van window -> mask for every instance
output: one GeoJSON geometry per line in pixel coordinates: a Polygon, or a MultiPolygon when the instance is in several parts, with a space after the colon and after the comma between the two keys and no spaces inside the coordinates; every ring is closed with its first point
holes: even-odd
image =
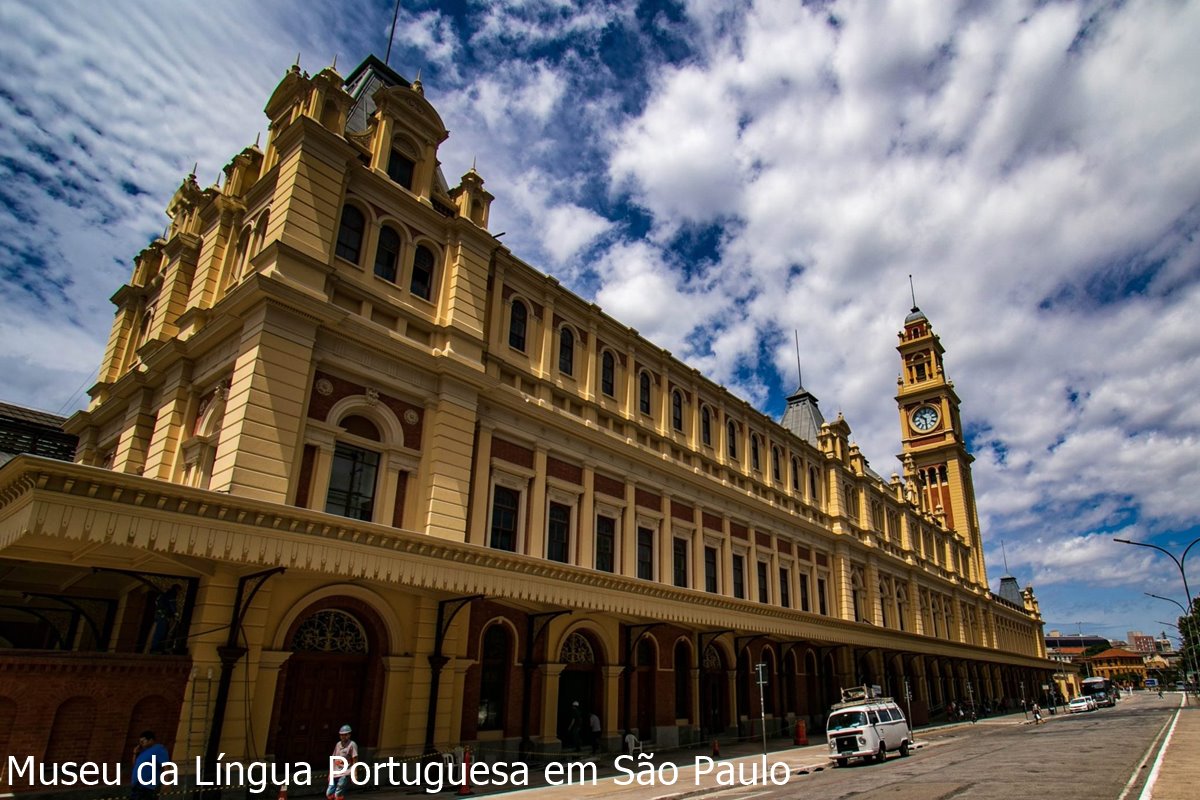
{"type": "Polygon", "coordinates": [[[832,714],[829,719],[827,730],[832,731],[855,727],[860,727],[866,725],[866,717],[864,713],[860,711],[849,711],[832,714]]]}
{"type": "Polygon", "coordinates": [[[869,713],[870,722],[873,724],[878,724],[880,720],[876,711],[871,709],[868,713],[869,713]]]}

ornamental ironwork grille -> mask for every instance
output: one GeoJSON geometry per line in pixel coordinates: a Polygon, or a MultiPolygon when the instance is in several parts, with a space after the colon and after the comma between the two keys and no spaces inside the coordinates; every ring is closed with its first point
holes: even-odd
{"type": "Polygon", "coordinates": [[[560,662],[566,664],[595,664],[594,652],[591,645],[585,637],[578,633],[573,633],[565,640],[560,653],[560,662]]]}
{"type": "Polygon", "coordinates": [[[335,609],[326,609],[315,613],[304,621],[298,628],[293,638],[292,649],[298,651],[333,653],[347,655],[364,655],[368,653],[368,643],[365,631],[361,623],[351,614],[335,609]]]}
{"type": "Polygon", "coordinates": [[[724,666],[720,655],[714,646],[710,644],[705,649],[703,660],[703,668],[706,670],[723,670],[724,666]]]}

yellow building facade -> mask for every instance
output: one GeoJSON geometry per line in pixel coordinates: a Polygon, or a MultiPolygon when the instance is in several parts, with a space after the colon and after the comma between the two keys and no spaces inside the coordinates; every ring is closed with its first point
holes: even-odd
{"type": "MultiPolygon", "coordinates": [[[[351,74],[288,72],[266,104],[269,139],[232,157],[221,185],[203,188],[189,175],[169,202],[170,229],[138,255],[131,280],[112,296],[118,310],[90,406],[67,424],[81,440],[74,465],[21,456],[0,469],[0,561],[9,590],[95,599],[72,612],[75,628],[29,619],[1,663],[65,658],[82,671],[120,658],[134,670],[160,665],[174,677],[171,691],[132,700],[105,725],[137,727],[139,703],[170,725],[176,758],[223,752],[229,758],[324,759],[342,723],[353,724],[359,745],[381,754],[411,754],[468,743],[483,749],[555,751],[571,743],[574,703],[599,715],[610,746],[628,729],[661,745],[758,732],[760,704],[754,665],[766,664],[765,717],[775,735],[802,719],[817,727],[843,685],[876,684],[900,698],[908,688],[918,722],[939,714],[948,702],[997,702],[1051,678],[1033,590],[1005,599],[989,591],[958,402],[929,319],[914,308],[897,339],[902,371],[897,391],[903,474],[884,478],[870,470],[842,417],[826,423],[813,396],[799,387],[780,422],[767,417],[510,252],[487,229],[492,196],[474,168],[449,188],[436,156],[448,130],[422,90],[371,57],[351,74]]],[[[20,697],[7,698],[11,752],[57,752],[56,721],[22,734],[35,711],[20,697]]]]}

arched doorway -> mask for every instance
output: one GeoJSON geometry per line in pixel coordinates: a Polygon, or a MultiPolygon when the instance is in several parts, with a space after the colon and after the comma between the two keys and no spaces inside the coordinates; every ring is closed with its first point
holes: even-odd
{"type": "Polygon", "coordinates": [[[361,613],[353,613],[332,603],[326,603],[299,619],[288,634],[287,645],[293,652],[284,666],[284,685],[276,712],[274,747],[277,758],[291,762],[325,763],[337,738],[337,729],[344,724],[351,724],[360,747],[374,744],[379,702],[375,689],[379,684],[382,643],[376,621],[361,613]]]}
{"type": "Polygon", "coordinates": [[[714,734],[723,733],[729,726],[728,669],[721,651],[718,647],[710,643],[706,648],[703,657],[701,676],[701,699],[700,706],[702,721],[707,733],[714,734]]]}
{"type": "Polygon", "coordinates": [[[565,666],[560,674],[557,704],[558,736],[564,747],[580,745],[587,741],[588,733],[587,723],[593,710],[600,715],[603,708],[603,692],[601,663],[592,640],[582,632],[576,631],[567,636],[560,650],[559,661],[565,666]],[[571,721],[576,720],[577,730],[571,731],[571,721]]]}

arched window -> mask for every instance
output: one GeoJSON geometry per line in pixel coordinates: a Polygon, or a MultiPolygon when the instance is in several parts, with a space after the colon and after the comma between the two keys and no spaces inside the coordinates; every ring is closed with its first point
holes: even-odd
{"type": "Polygon", "coordinates": [[[644,371],[639,374],[639,407],[642,414],[651,414],[651,382],[649,374],[644,371]]]}
{"type": "Polygon", "coordinates": [[[415,166],[414,161],[396,149],[390,151],[387,169],[389,178],[407,189],[411,189],[415,166]]]}
{"type": "Polygon", "coordinates": [[[819,485],[818,472],[816,467],[810,467],[809,472],[809,490],[811,502],[819,503],[819,485]]]}
{"type": "Polygon", "coordinates": [[[345,205],[342,210],[336,246],[336,255],[355,264],[359,263],[365,228],[365,218],[362,212],[356,207],[352,205],[345,205]]]}
{"type": "Polygon", "coordinates": [[[266,210],[260,217],[256,224],[253,237],[251,244],[250,255],[252,256],[261,251],[265,243],[266,235],[269,224],[269,219],[270,211],[266,210]]]}
{"type": "Polygon", "coordinates": [[[601,369],[601,389],[603,394],[609,397],[615,397],[615,358],[611,352],[605,351],[602,356],[601,369]]]}
{"type": "Polygon", "coordinates": [[[702,443],[707,446],[712,446],[711,414],[707,406],[702,406],[701,411],[701,433],[702,443]]]}
{"type": "Polygon", "coordinates": [[[796,457],[791,460],[792,480],[792,489],[797,492],[801,491],[802,486],[801,481],[801,466],[799,461],[796,457]]]}
{"type": "Polygon", "coordinates": [[[672,426],[675,431],[683,432],[683,402],[681,393],[676,389],[672,394],[672,426]]]}
{"type": "Polygon", "coordinates": [[[509,345],[518,350],[524,352],[526,348],[526,337],[528,310],[524,303],[519,300],[513,300],[510,311],[509,334],[509,345]]]}
{"type": "Polygon", "coordinates": [[[759,442],[758,438],[756,434],[751,434],[750,451],[752,470],[759,471],[761,467],[760,463],[759,442]]]}
{"type": "Polygon", "coordinates": [[[369,651],[369,641],[364,627],[358,619],[347,612],[336,609],[324,609],[309,616],[298,626],[292,638],[291,649],[295,651],[329,653],[348,655],[366,655],[369,651]]]}
{"type": "Polygon", "coordinates": [[[434,274],[434,256],[432,251],[424,245],[419,245],[415,250],[410,290],[412,294],[426,300],[430,301],[434,274]]]}
{"type": "Polygon", "coordinates": [[[485,633],[482,642],[478,723],[478,730],[502,730],[504,726],[507,694],[507,679],[511,662],[511,636],[507,628],[501,624],[492,624],[485,633]]]}
{"type": "Polygon", "coordinates": [[[374,263],[374,275],[394,283],[396,279],[398,261],[401,248],[401,238],[395,229],[389,226],[384,226],[381,230],[374,263]]]}
{"type": "Polygon", "coordinates": [[[738,431],[736,423],[730,419],[727,424],[727,449],[728,457],[732,459],[737,459],[737,437],[738,431]]]}
{"type": "Polygon", "coordinates": [[[773,480],[777,482],[781,480],[781,465],[780,452],[778,447],[772,447],[772,468],[773,480]]]}
{"type": "Polygon", "coordinates": [[[559,373],[569,376],[573,375],[574,352],[575,342],[574,335],[570,328],[564,325],[560,330],[559,341],[559,373]]]}

